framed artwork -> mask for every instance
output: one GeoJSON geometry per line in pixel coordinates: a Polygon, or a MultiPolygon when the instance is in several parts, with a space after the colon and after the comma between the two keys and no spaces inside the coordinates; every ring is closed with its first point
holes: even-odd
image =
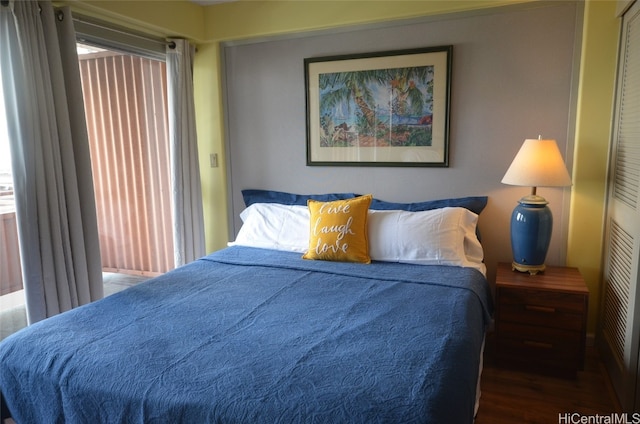
{"type": "Polygon", "coordinates": [[[449,115],[452,45],[427,48],[305,59],[306,106],[307,114],[307,165],[334,166],[419,166],[448,167],[449,115]]]}

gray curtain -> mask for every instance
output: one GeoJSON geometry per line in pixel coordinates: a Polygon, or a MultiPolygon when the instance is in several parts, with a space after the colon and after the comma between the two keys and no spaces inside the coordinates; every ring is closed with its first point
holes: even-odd
{"type": "Polygon", "coordinates": [[[193,61],[195,49],[186,39],[171,39],[167,50],[167,69],[170,147],[172,172],[172,199],[174,227],[175,259],[175,267],[180,266],[204,255],[205,251],[202,199],[195,120],[195,110],[193,94],[193,61]]]}
{"type": "Polygon", "coordinates": [[[103,297],[102,275],[90,157],[72,17],[69,8],[55,9],[49,1],[12,1],[9,6],[0,6],[0,57],[12,161],[18,230],[28,321],[32,323],[103,297]]]}

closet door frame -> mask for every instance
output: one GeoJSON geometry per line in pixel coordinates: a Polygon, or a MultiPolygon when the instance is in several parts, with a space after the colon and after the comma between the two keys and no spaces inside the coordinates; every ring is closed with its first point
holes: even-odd
{"type": "Polygon", "coordinates": [[[624,14],[620,42],[615,108],[610,152],[604,251],[603,299],[600,322],[599,341],[603,359],[623,409],[628,412],[640,410],[640,380],[637,373],[640,368],[640,271],[640,183],[640,123],[627,117],[640,115],[640,91],[633,92],[634,87],[640,87],[640,52],[640,29],[640,1],[636,0],[624,14]]]}

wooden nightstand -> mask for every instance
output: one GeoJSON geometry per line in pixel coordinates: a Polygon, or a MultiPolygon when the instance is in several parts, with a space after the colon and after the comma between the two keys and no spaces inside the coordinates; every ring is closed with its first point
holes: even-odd
{"type": "Polygon", "coordinates": [[[499,365],[513,366],[531,371],[570,377],[575,377],[578,370],[582,370],[584,363],[588,301],[589,292],[582,277],[577,268],[547,266],[545,272],[534,275],[512,271],[511,264],[499,263],[496,276],[496,309],[495,314],[496,336],[496,358],[499,365]]]}

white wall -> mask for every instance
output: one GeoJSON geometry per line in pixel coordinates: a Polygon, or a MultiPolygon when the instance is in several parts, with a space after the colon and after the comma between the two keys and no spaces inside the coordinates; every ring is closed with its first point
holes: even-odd
{"type": "MultiPolygon", "coordinates": [[[[243,208],[240,190],[247,188],[270,189],[300,193],[350,192],[370,193],[383,200],[407,202],[474,195],[489,195],[489,203],[480,219],[485,256],[491,279],[498,261],[510,261],[509,219],[518,199],[528,193],[528,189],[501,185],[500,180],[525,138],[543,137],[557,139],[561,151],[570,153],[573,146],[573,110],[572,87],[577,15],[583,12],[577,4],[554,2],[496,9],[482,13],[450,15],[371,28],[353,28],[349,31],[308,34],[286,39],[259,40],[228,44],[223,48],[226,84],[227,141],[232,235],[240,226],[239,213],[243,208]],[[306,167],[304,58],[433,46],[453,45],[453,58],[449,168],[334,167],[306,167]]],[[[568,190],[541,188],[537,192],[549,200],[555,222],[553,239],[547,260],[548,265],[564,263],[565,251],[568,190]]]]}

